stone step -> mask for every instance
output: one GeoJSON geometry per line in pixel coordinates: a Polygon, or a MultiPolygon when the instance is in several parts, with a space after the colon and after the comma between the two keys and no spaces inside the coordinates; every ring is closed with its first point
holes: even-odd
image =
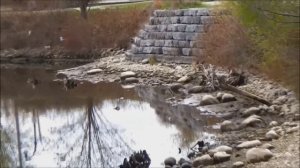
{"type": "MultiPolygon", "coordinates": [[[[149,20],[150,25],[161,25],[178,24],[201,24],[201,20],[202,16],[178,16],[173,17],[150,17],[150,22],[149,20]]],[[[205,16],[207,19],[207,17],[211,17],[212,19],[212,16],[205,16]]]]}
{"type": "Polygon", "coordinates": [[[157,10],[153,12],[153,16],[159,17],[163,17],[180,16],[207,16],[212,14],[214,13],[210,10],[206,8],[200,8],[196,9],[189,9],[173,10],[157,10]]]}
{"type": "Polygon", "coordinates": [[[180,55],[189,56],[198,55],[203,53],[203,50],[198,48],[186,48],[168,47],[141,47],[133,45],[132,44],[131,50],[130,48],[131,53],[136,54],[156,54],[167,55],[176,56],[180,55]]]}
{"type": "Polygon", "coordinates": [[[188,41],[186,40],[160,40],[142,39],[137,37],[135,38],[134,39],[134,44],[139,47],[171,47],[188,48],[203,48],[203,46],[200,39],[188,41]]]}
{"type": "Polygon", "coordinates": [[[167,25],[145,25],[144,27],[144,31],[149,32],[192,32],[201,33],[206,31],[208,29],[203,25],[199,25],[191,24],[193,25],[183,24],[171,24],[167,25]]]}
{"type": "Polygon", "coordinates": [[[198,33],[184,32],[147,32],[143,30],[141,30],[138,35],[139,38],[144,39],[149,39],[166,40],[198,40],[196,39],[201,38],[202,33],[198,33]]]}

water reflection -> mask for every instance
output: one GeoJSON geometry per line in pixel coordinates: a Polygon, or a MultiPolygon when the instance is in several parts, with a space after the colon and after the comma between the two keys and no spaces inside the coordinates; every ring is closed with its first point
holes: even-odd
{"type": "Polygon", "coordinates": [[[88,83],[81,83],[73,89],[67,91],[61,82],[53,82],[55,71],[41,68],[18,68],[16,69],[1,69],[1,108],[0,119],[1,130],[0,145],[1,149],[0,166],[21,167],[29,166],[40,167],[115,167],[123,162],[124,158],[129,156],[134,151],[144,149],[149,153],[151,160],[151,167],[160,167],[164,158],[169,156],[182,157],[186,156],[192,143],[200,138],[209,141],[214,142],[212,133],[211,125],[218,121],[214,116],[203,116],[195,108],[187,106],[173,106],[162,101],[168,96],[167,90],[159,88],[148,88],[122,89],[121,85],[110,83],[103,83],[96,85],[88,83]],[[33,88],[31,83],[28,83],[28,79],[35,79],[39,81],[33,88]],[[182,153],[178,154],[178,147],[182,148],[182,153]]]}

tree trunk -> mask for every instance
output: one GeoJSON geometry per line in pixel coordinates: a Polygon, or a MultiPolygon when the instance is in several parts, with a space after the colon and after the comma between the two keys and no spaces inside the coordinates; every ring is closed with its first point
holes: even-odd
{"type": "Polygon", "coordinates": [[[80,7],[81,17],[85,19],[86,21],[87,19],[87,9],[89,0],[81,0],[80,3],[80,7]]]}

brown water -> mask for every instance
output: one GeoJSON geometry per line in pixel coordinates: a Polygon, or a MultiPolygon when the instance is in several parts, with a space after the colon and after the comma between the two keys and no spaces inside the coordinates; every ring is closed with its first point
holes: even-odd
{"type": "Polygon", "coordinates": [[[56,70],[52,68],[38,67],[33,68],[23,67],[5,68],[1,67],[1,143],[4,153],[2,157],[9,161],[12,167],[19,166],[21,161],[23,167],[27,166],[38,167],[78,167],[85,166],[90,163],[94,167],[116,167],[134,151],[145,149],[149,153],[151,160],[151,167],[162,167],[165,157],[173,156],[177,158],[186,157],[190,147],[199,139],[204,140],[212,144],[216,143],[213,126],[219,120],[213,116],[201,115],[196,108],[184,105],[174,106],[163,102],[170,95],[165,88],[147,88],[137,87],[133,89],[124,89],[118,83],[107,83],[93,84],[83,82],[73,89],[67,90],[62,83],[53,81],[56,70]],[[39,82],[35,85],[29,79],[35,79],[39,82]],[[178,147],[182,148],[182,154],[178,153],[178,147]]]}

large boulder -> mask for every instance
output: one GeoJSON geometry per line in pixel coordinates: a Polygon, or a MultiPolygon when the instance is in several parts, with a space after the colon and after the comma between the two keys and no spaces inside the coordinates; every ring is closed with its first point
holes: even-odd
{"type": "Polygon", "coordinates": [[[234,95],[228,93],[224,93],[221,98],[221,102],[226,103],[227,102],[236,101],[236,99],[234,95]]]}
{"type": "Polygon", "coordinates": [[[269,150],[268,149],[256,148],[251,148],[253,149],[249,149],[246,153],[246,158],[247,162],[252,163],[254,163],[264,161],[268,161],[269,159],[273,157],[273,153],[269,150]]]}
{"type": "Polygon", "coordinates": [[[253,140],[251,141],[247,141],[240,143],[242,144],[237,145],[237,147],[235,148],[239,149],[246,148],[250,148],[254,147],[259,146],[262,144],[261,141],[257,140],[253,140]]]}
{"type": "Polygon", "coordinates": [[[214,96],[210,95],[204,95],[202,98],[202,99],[200,103],[201,106],[210,105],[214,104],[218,104],[219,102],[214,96]]]}
{"type": "Polygon", "coordinates": [[[192,167],[197,167],[201,165],[205,166],[208,165],[212,165],[213,163],[213,159],[209,156],[211,155],[206,154],[200,157],[198,157],[194,159],[192,165],[194,166],[192,167]]]}
{"type": "Polygon", "coordinates": [[[169,157],[164,160],[164,164],[167,166],[171,166],[171,167],[175,165],[176,165],[176,159],[173,157],[169,157]]]}
{"type": "Polygon", "coordinates": [[[214,153],[213,157],[215,162],[219,163],[220,162],[224,162],[225,161],[230,160],[230,156],[232,155],[225,153],[227,152],[217,152],[215,153],[214,153]]]}

